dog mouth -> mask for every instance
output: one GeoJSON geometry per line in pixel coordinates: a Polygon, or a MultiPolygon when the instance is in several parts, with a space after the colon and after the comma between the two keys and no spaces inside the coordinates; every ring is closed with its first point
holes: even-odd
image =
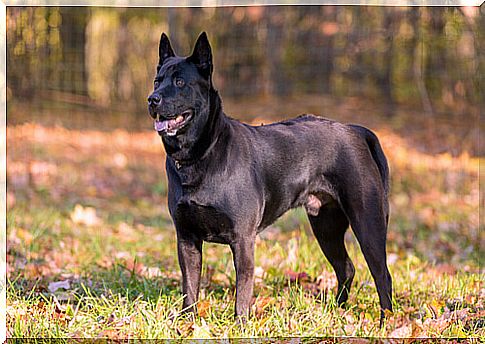
{"type": "Polygon", "coordinates": [[[156,114],[156,118],[154,122],[154,129],[159,133],[164,133],[169,136],[175,136],[179,130],[183,128],[189,122],[193,115],[193,109],[189,109],[179,114],[168,115],[168,118],[161,118],[161,114],[156,114]]]}

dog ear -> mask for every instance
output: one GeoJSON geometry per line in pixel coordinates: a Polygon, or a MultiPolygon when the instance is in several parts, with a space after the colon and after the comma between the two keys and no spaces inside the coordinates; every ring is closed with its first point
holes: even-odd
{"type": "Polygon", "coordinates": [[[159,64],[157,69],[158,71],[167,58],[175,56],[169,40],[166,34],[162,33],[160,40],[159,47],[159,64]]]}
{"type": "Polygon", "coordinates": [[[213,67],[212,64],[212,56],[211,47],[205,32],[202,32],[198,38],[196,43],[192,55],[187,59],[196,65],[200,72],[204,77],[209,78],[212,72],[213,67]]]}

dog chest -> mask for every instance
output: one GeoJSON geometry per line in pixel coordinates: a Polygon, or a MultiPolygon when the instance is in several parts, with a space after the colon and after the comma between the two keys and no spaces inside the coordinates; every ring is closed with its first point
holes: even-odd
{"type": "Polygon", "coordinates": [[[205,241],[226,244],[228,244],[233,241],[234,237],[233,229],[234,225],[232,219],[221,209],[213,205],[203,205],[191,200],[185,200],[178,202],[175,214],[175,220],[177,225],[177,229],[191,235],[193,235],[205,241]]]}

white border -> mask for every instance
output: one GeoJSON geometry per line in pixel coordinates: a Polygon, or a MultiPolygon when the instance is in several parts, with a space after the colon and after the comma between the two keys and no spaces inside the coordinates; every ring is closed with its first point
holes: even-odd
{"type": "Polygon", "coordinates": [[[6,6],[3,0],[0,3],[0,89],[0,175],[0,251],[0,343],[6,342],[6,269],[7,265],[6,258],[6,173],[6,6]]]}
{"type": "Polygon", "coordinates": [[[5,0],[8,6],[98,6],[113,7],[117,6],[126,7],[213,7],[236,6],[253,6],[276,5],[361,5],[384,6],[480,6],[485,0],[72,0],[68,1],[58,0],[5,0]]]}
{"type": "MultiPolygon", "coordinates": [[[[481,6],[485,0],[300,0],[190,0],[73,0],[69,1],[55,0],[0,0],[0,124],[0,241],[0,343],[4,343],[6,339],[6,270],[7,266],[6,257],[6,142],[6,79],[7,75],[6,56],[6,6],[93,6],[116,7],[213,7],[236,6],[283,5],[362,5],[385,6],[481,6]]],[[[482,168],[482,162],[480,158],[480,173],[482,168]]],[[[479,173],[479,178],[483,175],[479,173]]]]}

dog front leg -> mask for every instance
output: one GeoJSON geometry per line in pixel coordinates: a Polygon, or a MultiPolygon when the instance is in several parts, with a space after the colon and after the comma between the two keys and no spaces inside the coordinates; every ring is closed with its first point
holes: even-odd
{"type": "Polygon", "coordinates": [[[255,241],[254,238],[244,238],[244,240],[240,240],[233,244],[231,246],[236,273],[236,301],[235,310],[236,320],[244,323],[248,315],[253,294],[254,259],[254,245],[255,241]]]}
{"type": "Polygon", "coordinates": [[[183,312],[191,312],[196,313],[196,303],[198,299],[200,280],[202,261],[202,241],[190,239],[189,240],[178,238],[177,247],[178,245],[178,255],[182,276],[182,291],[184,296],[183,307],[183,312]]]}

